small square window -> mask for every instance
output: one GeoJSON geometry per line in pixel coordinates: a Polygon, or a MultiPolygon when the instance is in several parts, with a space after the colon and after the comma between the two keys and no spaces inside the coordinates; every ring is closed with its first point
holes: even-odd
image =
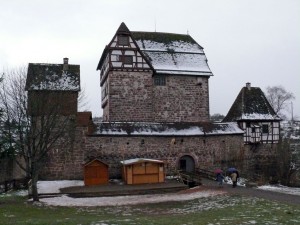
{"type": "Polygon", "coordinates": [[[131,56],[124,56],[123,59],[123,63],[126,64],[132,64],[133,62],[133,57],[131,56]]]}
{"type": "Polygon", "coordinates": [[[129,36],[118,36],[118,43],[119,45],[128,46],[129,44],[129,36]]]}
{"type": "Polygon", "coordinates": [[[119,55],[117,59],[118,61],[123,63],[126,64],[133,64],[133,56],[123,55],[119,55]]]}
{"type": "Polygon", "coordinates": [[[166,80],[164,76],[158,76],[154,78],[154,85],[159,86],[165,86],[166,84],[166,80]]]}

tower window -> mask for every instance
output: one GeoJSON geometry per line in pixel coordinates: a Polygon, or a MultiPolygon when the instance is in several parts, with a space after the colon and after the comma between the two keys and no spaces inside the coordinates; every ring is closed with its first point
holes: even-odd
{"type": "Polygon", "coordinates": [[[154,78],[154,85],[159,86],[165,86],[166,84],[166,80],[164,76],[158,76],[154,78]]]}
{"type": "Polygon", "coordinates": [[[133,64],[133,57],[128,55],[119,55],[118,57],[118,61],[122,62],[124,64],[133,64]]]}
{"type": "Polygon", "coordinates": [[[121,45],[125,46],[129,46],[129,36],[118,36],[118,44],[121,45]]]}

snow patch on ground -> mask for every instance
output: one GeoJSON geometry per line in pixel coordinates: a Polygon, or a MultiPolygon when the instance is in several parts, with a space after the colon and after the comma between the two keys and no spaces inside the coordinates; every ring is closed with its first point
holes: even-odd
{"type": "Polygon", "coordinates": [[[115,206],[128,205],[143,204],[164,202],[171,201],[184,201],[196,199],[209,197],[217,195],[224,193],[220,191],[198,191],[200,192],[188,193],[181,193],[163,194],[141,195],[124,196],[104,197],[80,198],[73,198],[66,196],[50,198],[40,199],[40,201],[48,205],[59,206],[115,206]]]}
{"type": "Polygon", "coordinates": [[[259,186],[258,189],[260,189],[270,191],[278,192],[287,194],[296,195],[300,195],[300,188],[296,188],[288,187],[281,185],[262,185],[264,186],[259,186]]]}
{"type": "Polygon", "coordinates": [[[73,186],[83,186],[84,184],[85,183],[81,180],[58,180],[56,181],[38,181],[37,185],[38,187],[38,193],[40,194],[59,193],[60,193],[60,189],[63,188],[73,186]]]}

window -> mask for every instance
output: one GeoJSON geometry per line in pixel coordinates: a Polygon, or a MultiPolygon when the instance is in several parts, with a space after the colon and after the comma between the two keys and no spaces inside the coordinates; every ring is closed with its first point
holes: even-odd
{"type": "Polygon", "coordinates": [[[131,56],[123,56],[123,63],[126,64],[132,64],[133,62],[133,57],[131,56]]]}
{"type": "Polygon", "coordinates": [[[108,94],[108,86],[109,85],[105,84],[102,89],[102,101],[108,94]]]}
{"type": "Polygon", "coordinates": [[[128,46],[129,44],[129,36],[118,36],[118,43],[119,45],[128,46]]]}
{"type": "Polygon", "coordinates": [[[154,78],[154,85],[159,86],[165,86],[166,84],[166,80],[164,76],[158,76],[154,78]]]}
{"type": "Polygon", "coordinates": [[[133,57],[132,56],[124,55],[119,55],[118,57],[118,61],[123,63],[126,64],[133,64],[133,57]]]}
{"type": "Polygon", "coordinates": [[[268,124],[263,124],[262,127],[262,133],[269,133],[269,128],[268,124]]]}

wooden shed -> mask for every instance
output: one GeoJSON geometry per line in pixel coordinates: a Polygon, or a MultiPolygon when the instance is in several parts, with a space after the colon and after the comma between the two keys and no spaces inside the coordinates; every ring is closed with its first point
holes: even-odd
{"type": "Polygon", "coordinates": [[[107,184],[109,179],[108,170],[108,165],[97,159],[94,159],[84,164],[84,184],[87,186],[92,185],[107,184]]]}
{"type": "Polygon", "coordinates": [[[160,160],[149,159],[141,158],[135,158],[137,159],[132,159],[121,161],[123,165],[122,172],[123,179],[126,184],[136,184],[155,183],[159,183],[164,182],[165,178],[165,173],[164,162],[160,160]]]}

